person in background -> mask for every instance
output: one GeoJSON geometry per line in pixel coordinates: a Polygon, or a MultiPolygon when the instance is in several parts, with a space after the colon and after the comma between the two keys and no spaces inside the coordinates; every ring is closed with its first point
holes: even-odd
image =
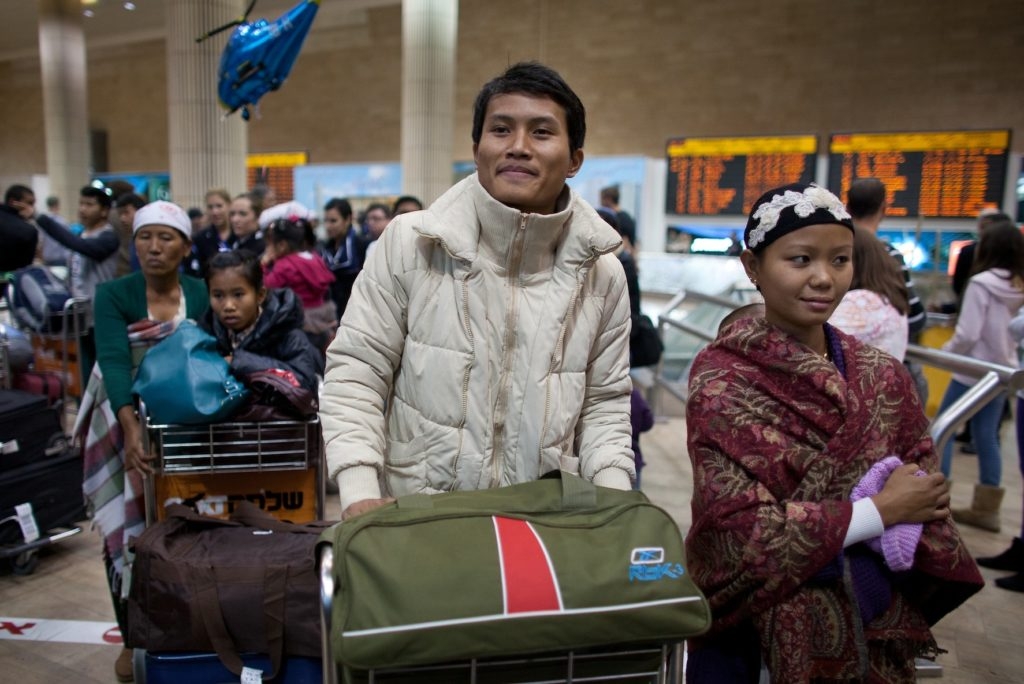
{"type": "MultiPolygon", "coordinates": [[[[38,230],[30,223],[35,211],[35,193],[27,186],[15,184],[8,187],[5,193],[4,202],[0,207],[0,264],[0,272],[8,272],[29,266],[35,258],[39,237],[38,230]]],[[[5,282],[0,294],[7,288],[5,282]]]]}
{"type": "Polygon", "coordinates": [[[331,297],[335,304],[339,321],[343,315],[352,290],[353,283],[362,269],[365,253],[365,246],[353,222],[353,209],[346,198],[333,198],[324,206],[324,225],[328,238],[318,247],[318,252],[335,277],[335,281],[331,286],[331,297]]]}
{"type": "MultiPolygon", "coordinates": [[[[145,206],[135,214],[133,228],[136,253],[140,255],[140,271],[98,285],[94,310],[97,335],[97,362],[87,383],[73,434],[84,443],[84,493],[95,515],[94,522],[103,538],[103,554],[116,619],[123,634],[127,628],[122,589],[126,561],[124,552],[129,539],[140,534],[145,528],[142,476],[153,474],[152,455],[143,450],[142,429],[131,394],[132,380],[146,350],[172,333],[182,320],[199,318],[209,305],[204,283],[179,273],[179,265],[190,249],[190,222],[183,209],[168,202],[157,201],[145,206]]],[[[124,648],[115,662],[115,675],[120,682],[133,681],[132,650],[124,648]]]]}
{"type": "MultiPolygon", "coordinates": [[[[1011,220],[988,222],[981,236],[974,265],[974,274],[968,282],[953,337],[943,346],[942,350],[1001,365],[1014,367],[1018,365],[1017,350],[1009,330],[1010,323],[1024,303],[1024,236],[1011,220]]],[[[1006,404],[1006,394],[1001,394],[984,405],[970,420],[971,435],[977,454],[979,476],[970,508],[952,510],[956,522],[995,532],[1000,530],[1000,510],[1005,491],[1001,486],[1002,460],[998,435],[1000,420],[1006,404]]],[[[955,372],[938,409],[941,414],[978,382],[979,378],[955,372]]],[[[947,442],[943,453],[942,468],[948,478],[951,472],[953,443],[947,442]]]]}
{"type": "Polygon", "coordinates": [[[200,320],[200,326],[217,339],[219,352],[226,357],[234,374],[242,379],[258,371],[277,369],[293,372],[300,386],[317,395],[319,377],[323,374],[323,354],[311,344],[303,329],[303,308],[294,292],[286,288],[268,290],[264,285],[263,272],[259,262],[249,251],[237,250],[216,255],[208,262],[206,277],[211,306],[200,320]]]}
{"type": "Polygon", "coordinates": [[[112,199],[106,190],[91,186],[84,186],[80,192],[78,218],[84,229],[81,235],[76,235],[44,214],[37,216],[36,221],[41,229],[71,252],[69,259],[69,289],[72,296],[93,300],[98,284],[114,279],[116,275],[118,252],[120,245],[117,234],[109,221],[112,199]]]}
{"type": "Polygon", "coordinates": [[[853,277],[850,289],[842,299],[829,320],[830,324],[864,343],[885,351],[902,362],[904,358],[908,341],[907,322],[908,303],[905,282],[897,264],[891,257],[881,242],[866,230],[859,230],[854,234],[853,277]]]}
{"type": "MultiPolygon", "coordinates": [[[[118,196],[114,203],[118,220],[122,226],[128,227],[130,234],[136,212],[143,207],[146,203],[145,199],[141,196],[134,192],[130,192],[118,196]]],[[[132,239],[129,244],[130,254],[129,260],[131,273],[137,271],[140,266],[138,256],[135,250],[134,240],[132,239]]]]}
{"type": "Polygon", "coordinates": [[[330,347],[321,405],[329,477],[338,481],[343,520],[367,511],[403,494],[491,488],[534,480],[559,468],[602,486],[628,490],[635,475],[630,439],[629,304],[622,268],[614,254],[622,239],[566,183],[581,167],[586,126],[584,105],[558,73],[542,64],[517,63],[483,86],[474,102],[472,136],[476,172],[453,186],[427,209],[395,217],[357,279],[336,338],[330,347]]]}
{"type": "Polygon", "coordinates": [[[190,207],[187,211],[187,216],[188,214],[192,226],[193,236],[197,236],[204,226],[205,220],[205,215],[202,209],[195,207],[190,207]]]}
{"type": "Polygon", "coordinates": [[[383,234],[388,225],[391,218],[389,207],[379,203],[372,203],[367,208],[365,212],[365,260],[368,261],[376,248],[379,239],[383,234]]]}
{"type": "Polygon", "coordinates": [[[619,227],[619,232],[623,236],[626,250],[633,253],[637,246],[636,226],[633,217],[620,207],[620,195],[618,186],[609,186],[600,190],[600,206],[611,210],[616,216],[619,227]]]}
{"type": "Polygon", "coordinates": [[[229,220],[229,209],[231,202],[231,197],[225,189],[214,189],[207,192],[205,196],[206,208],[206,217],[209,222],[208,226],[195,236],[193,246],[198,262],[198,273],[203,273],[207,262],[217,253],[231,251],[237,247],[238,237],[233,233],[229,220]]]}
{"type": "Polygon", "coordinates": [[[330,287],[335,278],[320,256],[305,249],[306,234],[309,226],[307,219],[295,217],[277,218],[269,227],[266,234],[266,248],[262,261],[264,272],[264,283],[271,288],[288,288],[294,291],[301,303],[304,310],[303,329],[316,349],[323,353],[334,334],[338,319],[334,302],[330,299],[330,287]]]}
{"type": "MultiPolygon", "coordinates": [[[[973,269],[978,239],[963,246],[957,258],[951,281],[951,286],[956,297],[957,311],[960,309],[967,284],[970,278],[974,273],[973,269]]],[[[981,210],[977,218],[977,232],[979,240],[983,234],[986,227],[990,222],[1012,220],[1010,216],[994,208],[988,207],[981,210]]]]}
{"type": "MultiPolygon", "coordinates": [[[[857,229],[869,232],[877,238],[877,232],[884,218],[888,202],[885,185],[878,178],[858,178],[852,182],[847,194],[847,207],[857,229]]],[[[881,241],[884,247],[900,267],[904,280],[908,303],[907,316],[908,343],[916,344],[927,322],[926,311],[916,289],[911,272],[901,252],[888,243],[881,241]]],[[[905,361],[904,363],[914,379],[922,405],[927,404],[928,386],[921,365],[915,362],[905,361]]]]}
{"type": "Polygon", "coordinates": [[[854,225],[842,202],[825,188],[796,183],[767,191],[750,209],[740,258],[747,275],[764,297],[764,317],[744,317],[723,327],[718,338],[699,353],[692,364],[686,413],[689,454],[693,468],[692,525],[686,539],[688,571],[713,609],[710,632],[688,642],[687,683],[758,682],[763,661],[773,682],[804,684],[822,681],[914,683],[916,656],[935,656],[939,649],[929,627],[980,589],[984,582],[949,517],[949,493],[928,432],[929,426],[907,370],[896,359],[832,327],[827,322],[853,278],[854,225]]]}
{"type": "Polygon", "coordinates": [[[409,195],[404,195],[397,198],[394,203],[391,212],[391,217],[414,211],[418,211],[424,208],[422,203],[417,197],[409,195]]]}
{"type": "MultiPolygon", "coordinates": [[[[995,585],[1014,592],[1024,592],[1024,519],[1022,519],[1020,536],[1014,537],[1009,548],[996,556],[976,558],[977,563],[983,567],[1015,573],[1009,576],[996,578],[995,585]]],[[[1020,473],[1024,477],[1024,390],[1018,390],[1016,398],[1016,438],[1020,473]]],[[[1018,312],[1010,323],[1009,331],[1019,348],[1024,339],[1024,312],[1018,312]]]]}
{"type": "Polygon", "coordinates": [[[265,236],[259,224],[259,217],[263,209],[258,196],[250,192],[238,195],[232,202],[229,211],[229,220],[232,232],[236,235],[238,241],[235,250],[246,250],[258,259],[262,256],[265,249],[265,236]]]}

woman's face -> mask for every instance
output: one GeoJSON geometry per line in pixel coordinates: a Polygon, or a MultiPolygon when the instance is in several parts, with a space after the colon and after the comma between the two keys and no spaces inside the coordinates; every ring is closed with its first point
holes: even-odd
{"type": "Polygon", "coordinates": [[[227,225],[228,215],[228,205],[224,198],[217,194],[211,194],[206,197],[206,203],[207,215],[212,225],[219,229],[227,225]]]}
{"type": "Polygon", "coordinates": [[[237,237],[242,238],[247,237],[257,232],[259,228],[258,219],[253,209],[251,201],[247,198],[238,198],[233,201],[230,207],[229,214],[229,220],[232,230],[237,237]]]}
{"type": "Polygon", "coordinates": [[[165,226],[152,225],[145,226],[135,233],[134,242],[141,269],[145,276],[167,276],[176,273],[183,259],[189,254],[191,245],[178,230],[165,226]]]}
{"type": "Polygon", "coordinates": [[[236,332],[243,331],[254,324],[259,314],[259,308],[267,295],[264,287],[257,291],[244,275],[241,267],[232,267],[211,273],[208,280],[210,305],[215,315],[225,327],[236,332]]]}
{"type": "Polygon", "coordinates": [[[781,237],[756,255],[748,249],[740,256],[748,276],[757,284],[765,300],[765,319],[805,343],[821,334],[822,326],[830,317],[849,288],[853,275],[853,232],[841,224],[821,224],[798,229],[781,237]]]}
{"type": "Polygon", "coordinates": [[[346,236],[352,223],[352,218],[344,219],[337,209],[327,209],[324,215],[324,225],[328,236],[332,239],[339,239],[346,236]]]}

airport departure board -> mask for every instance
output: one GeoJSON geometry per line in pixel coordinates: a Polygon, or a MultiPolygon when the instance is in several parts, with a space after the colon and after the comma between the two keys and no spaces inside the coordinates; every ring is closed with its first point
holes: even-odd
{"type": "Polygon", "coordinates": [[[812,182],[815,176],[816,136],[773,136],[775,137],[691,138],[670,139],[667,144],[668,178],[666,209],[668,214],[709,216],[720,215],[746,215],[756,199],[772,188],[795,182],[812,182]]]}
{"type": "Polygon", "coordinates": [[[837,134],[830,138],[828,187],[845,201],[847,191],[854,178],[877,177],[885,183],[889,202],[887,216],[943,218],[974,218],[984,206],[1002,206],[1006,180],[1010,134],[1008,130],[837,134]]]}

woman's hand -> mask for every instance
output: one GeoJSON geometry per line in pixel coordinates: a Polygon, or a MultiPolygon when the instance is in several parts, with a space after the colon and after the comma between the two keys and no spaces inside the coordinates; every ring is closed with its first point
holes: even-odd
{"type": "Polygon", "coordinates": [[[886,528],[898,523],[921,523],[945,519],[950,515],[949,505],[950,501],[949,489],[943,473],[934,473],[926,475],[915,475],[921,468],[916,464],[904,464],[892,472],[882,490],[872,498],[886,528]]]}
{"type": "Polygon", "coordinates": [[[138,469],[144,476],[156,473],[151,464],[154,459],[153,455],[149,454],[144,450],[142,442],[142,428],[136,415],[130,406],[125,406],[118,410],[118,420],[124,433],[125,463],[125,470],[138,469]]]}
{"type": "Polygon", "coordinates": [[[378,498],[374,499],[366,499],[355,502],[349,505],[342,513],[341,518],[343,521],[352,517],[366,512],[385,505],[394,502],[395,498],[378,498]]]}

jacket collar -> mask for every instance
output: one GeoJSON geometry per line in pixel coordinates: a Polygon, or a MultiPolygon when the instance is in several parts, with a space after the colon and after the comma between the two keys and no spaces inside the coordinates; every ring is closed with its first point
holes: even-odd
{"type": "Polygon", "coordinates": [[[527,256],[524,266],[530,269],[542,265],[544,254],[552,255],[557,266],[574,268],[605,253],[613,252],[621,243],[619,235],[585,202],[567,185],[558,202],[559,211],[548,215],[521,212],[497,201],[482,187],[475,173],[448,189],[428,210],[403,215],[399,220],[413,221],[412,228],[422,236],[440,241],[454,258],[471,262],[482,255],[491,260],[503,260],[516,230],[522,226],[527,232],[528,239],[524,246],[527,256]]]}

